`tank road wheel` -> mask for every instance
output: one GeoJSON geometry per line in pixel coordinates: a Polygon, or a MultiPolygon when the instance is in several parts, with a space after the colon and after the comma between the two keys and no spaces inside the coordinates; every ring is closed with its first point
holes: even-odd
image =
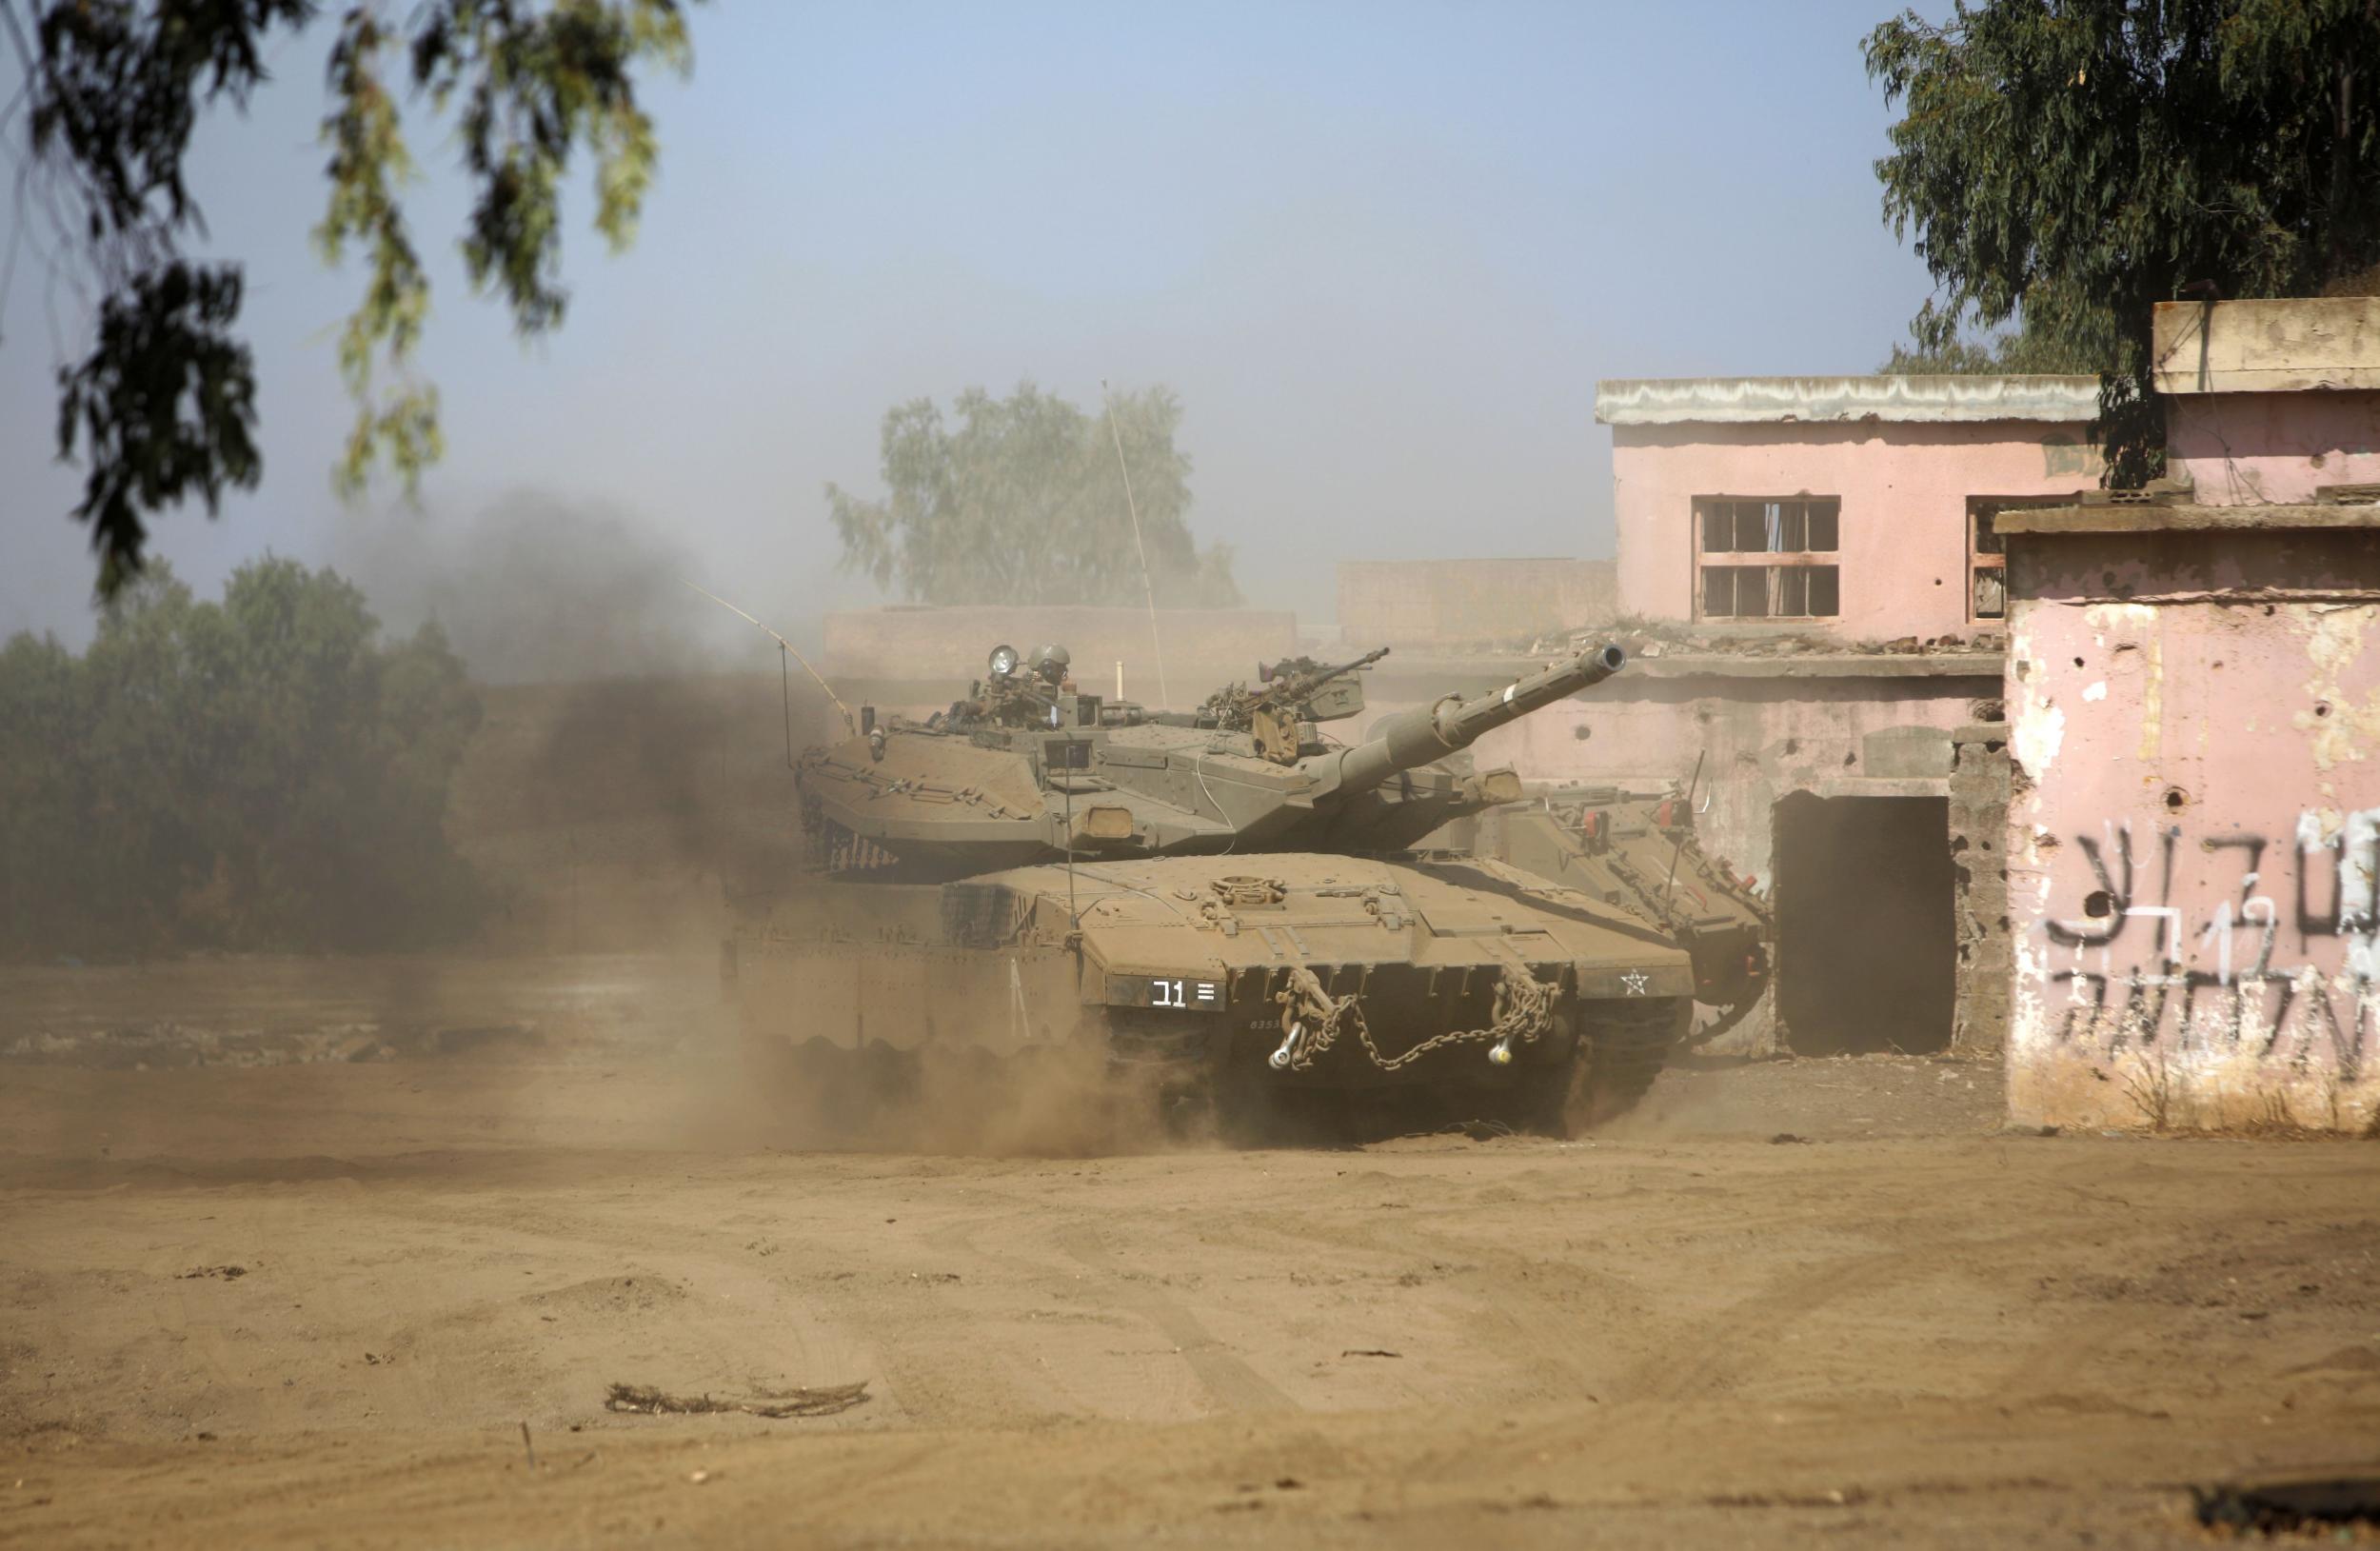
{"type": "Polygon", "coordinates": [[[1510,1113],[1518,1130],[1559,1138],[1572,1134],[1569,1121],[1589,1055],[1585,1044],[1573,1042],[1573,1016],[1566,1011],[1554,1013],[1544,1044],[1565,1052],[1533,1085],[1524,1091],[1510,1113]]]}
{"type": "Polygon", "coordinates": [[[1692,1004],[1684,999],[1589,1002],[1581,1007],[1582,1031],[1571,1067],[1571,1079],[1561,1119],[1566,1135],[1599,1125],[1634,1107],[1647,1093],[1690,1024],[1692,1004]]]}
{"type": "Polygon", "coordinates": [[[862,1050],[815,1035],[797,1043],[785,1036],[746,1031],[742,1040],[743,1067],[750,1088],[772,1121],[790,1124],[795,1140],[846,1142],[868,1138],[887,1117],[916,1095],[919,1077],[916,1056],[873,1041],[862,1050]]]}

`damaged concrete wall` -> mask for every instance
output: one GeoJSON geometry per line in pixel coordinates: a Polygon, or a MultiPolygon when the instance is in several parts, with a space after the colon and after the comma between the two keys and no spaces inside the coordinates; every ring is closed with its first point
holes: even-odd
{"type": "Polygon", "coordinates": [[[2006,843],[2011,785],[2008,725],[1995,722],[1960,727],[1953,736],[1953,765],[1949,784],[1949,833],[1954,877],[1958,986],[1951,1044],[1954,1054],[1979,1057],[1997,1055],[2005,1044],[2009,1017],[2010,978],[2013,963],[2010,931],[2006,843]]]}
{"type": "Polygon", "coordinates": [[[2309,502],[2328,486],[2380,483],[2380,393],[2313,394],[2219,393],[2173,400],[2168,414],[2168,473],[2191,483],[2195,502],[2210,505],[2247,505],[2309,502]]]}
{"type": "Polygon", "coordinates": [[[2008,836],[2013,966],[2008,1069],[2012,1118],[2023,1123],[2172,1128],[2286,1125],[2361,1131],[2380,1114],[2380,947],[2375,946],[2375,877],[2380,856],[2380,531],[2247,526],[2177,529],[2204,515],[2142,513],[2132,532],[2077,530],[2110,519],[2082,509],[2035,514],[2011,538],[2012,608],[2008,697],[2015,767],[2008,836]]]}
{"type": "Polygon", "coordinates": [[[2153,314],[2154,382],[2167,400],[2168,471],[2193,486],[2192,501],[2206,505],[2286,504],[2317,501],[2324,487],[2380,483],[2380,297],[2337,297],[2157,305],[2153,314]]]}
{"type": "Polygon", "coordinates": [[[1531,639],[1607,621],[1616,614],[1616,567],[1612,560],[1544,559],[1342,562],[1338,566],[1338,618],[1342,638],[1359,651],[1380,645],[1450,646],[1495,643],[1526,646],[1531,639]]]}

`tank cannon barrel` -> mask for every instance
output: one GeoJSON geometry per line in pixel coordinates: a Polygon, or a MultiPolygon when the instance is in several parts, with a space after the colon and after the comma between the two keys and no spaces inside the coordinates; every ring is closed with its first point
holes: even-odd
{"type": "Polygon", "coordinates": [[[1369,739],[1339,755],[1337,791],[1352,794],[1376,787],[1401,772],[1439,760],[1471,745],[1487,732],[1603,681],[1625,666],[1626,654],[1618,646],[1606,644],[1522,678],[1504,688],[1469,698],[1448,695],[1430,706],[1404,711],[1382,721],[1369,739]]]}

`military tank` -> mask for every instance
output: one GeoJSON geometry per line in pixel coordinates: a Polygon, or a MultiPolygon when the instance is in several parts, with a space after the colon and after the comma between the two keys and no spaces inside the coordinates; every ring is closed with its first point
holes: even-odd
{"type": "Polygon", "coordinates": [[[801,756],[795,777],[814,865],[802,876],[739,896],[726,958],[749,1050],[772,1066],[796,1052],[844,1051],[880,1064],[1094,1049],[1118,1070],[1148,1076],[1175,1113],[1211,1113],[1230,1131],[1300,1099],[1344,1104],[1423,1095],[1462,1118],[1557,1132],[1613,1113],[1641,1096],[1692,1015],[1693,960],[1640,913],[1494,858],[1422,858],[1406,853],[1449,820],[1518,800],[1512,770],[1474,771],[1463,751],[1484,733],[1597,684],[1625,666],[1618,647],[1599,646],[1475,698],[1452,696],[1384,718],[1360,742],[1338,744],[1321,729],[1364,708],[1355,665],[1297,664],[1180,713],[1106,702],[1072,682],[1063,649],[999,647],[965,697],[921,722],[859,710],[847,738],[801,756]]]}

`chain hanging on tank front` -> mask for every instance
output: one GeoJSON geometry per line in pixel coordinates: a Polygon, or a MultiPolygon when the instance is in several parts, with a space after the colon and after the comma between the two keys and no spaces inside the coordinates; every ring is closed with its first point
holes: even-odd
{"type": "Polygon", "coordinates": [[[1558,984],[1538,981],[1526,964],[1515,960],[1498,978],[1490,1025],[1477,1029],[1445,1031],[1425,1040],[1397,1057],[1384,1057],[1374,1042],[1359,1004],[1359,992],[1334,999],[1309,966],[1290,965],[1288,986],[1276,997],[1282,1005],[1280,1027],[1290,1039],[1286,1069],[1306,1070],[1334,1044],[1343,1023],[1350,1019],[1365,1055],[1382,1071],[1394,1071],[1444,1045],[1511,1040],[1533,1044],[1548,1028],[1558,993],[1558,984]]]}

